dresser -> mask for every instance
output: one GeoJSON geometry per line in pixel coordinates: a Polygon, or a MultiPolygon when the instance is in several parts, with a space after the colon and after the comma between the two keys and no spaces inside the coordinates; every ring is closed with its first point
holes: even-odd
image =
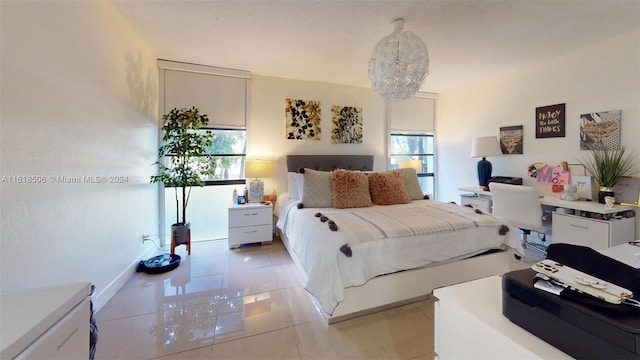
{"type": "Polygon", "coordinates": [[[244,244],[257,243],[268,244],[272,242],[273,238],[273,207],[270,203],[266,204],[258,203],[250,203],[246,204],[229,204],[228,211],[229,234],[228,238],[229,248],[236,248],[244,244]]]}
{"type": "Polygon", "coordinates": [[[88,359],[90,354],[90,323],[91,311],[90,307],[91,283],[79,283],[27,290],[17,292],[0,294],[0,322],[1,326],[0,347],[0,359],[88,359]]]}

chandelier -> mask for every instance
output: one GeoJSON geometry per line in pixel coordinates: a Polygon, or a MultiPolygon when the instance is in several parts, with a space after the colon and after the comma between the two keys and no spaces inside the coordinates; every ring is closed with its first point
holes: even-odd
{"type": "Polygon", "coordinates": [[[419,37],[408,31],[403,32],[404,18],[399,18],[393,21],[394,29],[393,33],[383,38],[376,46],[369,61],[369,76],[373,89],[385,98],[391,100],[404,100],[414,95],[422,85],[429,71],[429,59],[426,45],[419,37]]]}

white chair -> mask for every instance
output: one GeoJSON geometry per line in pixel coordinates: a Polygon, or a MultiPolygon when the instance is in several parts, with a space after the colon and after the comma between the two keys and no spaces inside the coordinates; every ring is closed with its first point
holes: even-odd
{"type": "Polygon", "coordinates": [[[493,205],[492,214],[502,218],[510,223],[515,227],[522,231],[522,244],[524,248],[530,248],[541,252],[546,256],[546,248],[538,244],[532,243],[527,240],[527,236],[533,231],[543,235],[541,238],[544,243],[546,235],[551,229],[550,221],[543,220],[543,213],[538,194],[536,189],[532,187],[519,185],[512,185],[493,182],[489,184],[493,205]]]}

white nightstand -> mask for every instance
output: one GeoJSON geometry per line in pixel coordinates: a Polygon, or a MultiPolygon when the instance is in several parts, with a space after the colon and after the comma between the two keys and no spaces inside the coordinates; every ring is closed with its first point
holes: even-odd
{"type": "Polygon", "coordinates": [[[229,235],[229,248],[236,248],[244,244],[255,243],[270,244],[273,240],[273,207],[271,204],[253,203],[247,204],[230,204],[228,209],[229,235]]]}

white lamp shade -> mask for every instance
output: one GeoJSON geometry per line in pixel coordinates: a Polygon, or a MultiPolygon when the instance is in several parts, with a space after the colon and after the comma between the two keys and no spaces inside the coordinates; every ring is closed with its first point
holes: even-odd
{"type": "Polygon", "coordinates": [[[267,160],[245,160],[245,178],[267,178],[272,176],[272,162],[267,160]]]}
{"type": "Polygon", "coordinates": [[[398,160],[399,168],[412,168],[416,170],[416,173],[422,173],[423,169],[423,164],[422,160],[398,160]]]}
{"type": "Polygon", "coordinates": [[[471,158],[482,157],[488,157],[490,156],[501,155],[502,153],[498,140],[497,136],[488,136],[484,137],[480,137],[472,139],[471,154],[471,158]]]}

